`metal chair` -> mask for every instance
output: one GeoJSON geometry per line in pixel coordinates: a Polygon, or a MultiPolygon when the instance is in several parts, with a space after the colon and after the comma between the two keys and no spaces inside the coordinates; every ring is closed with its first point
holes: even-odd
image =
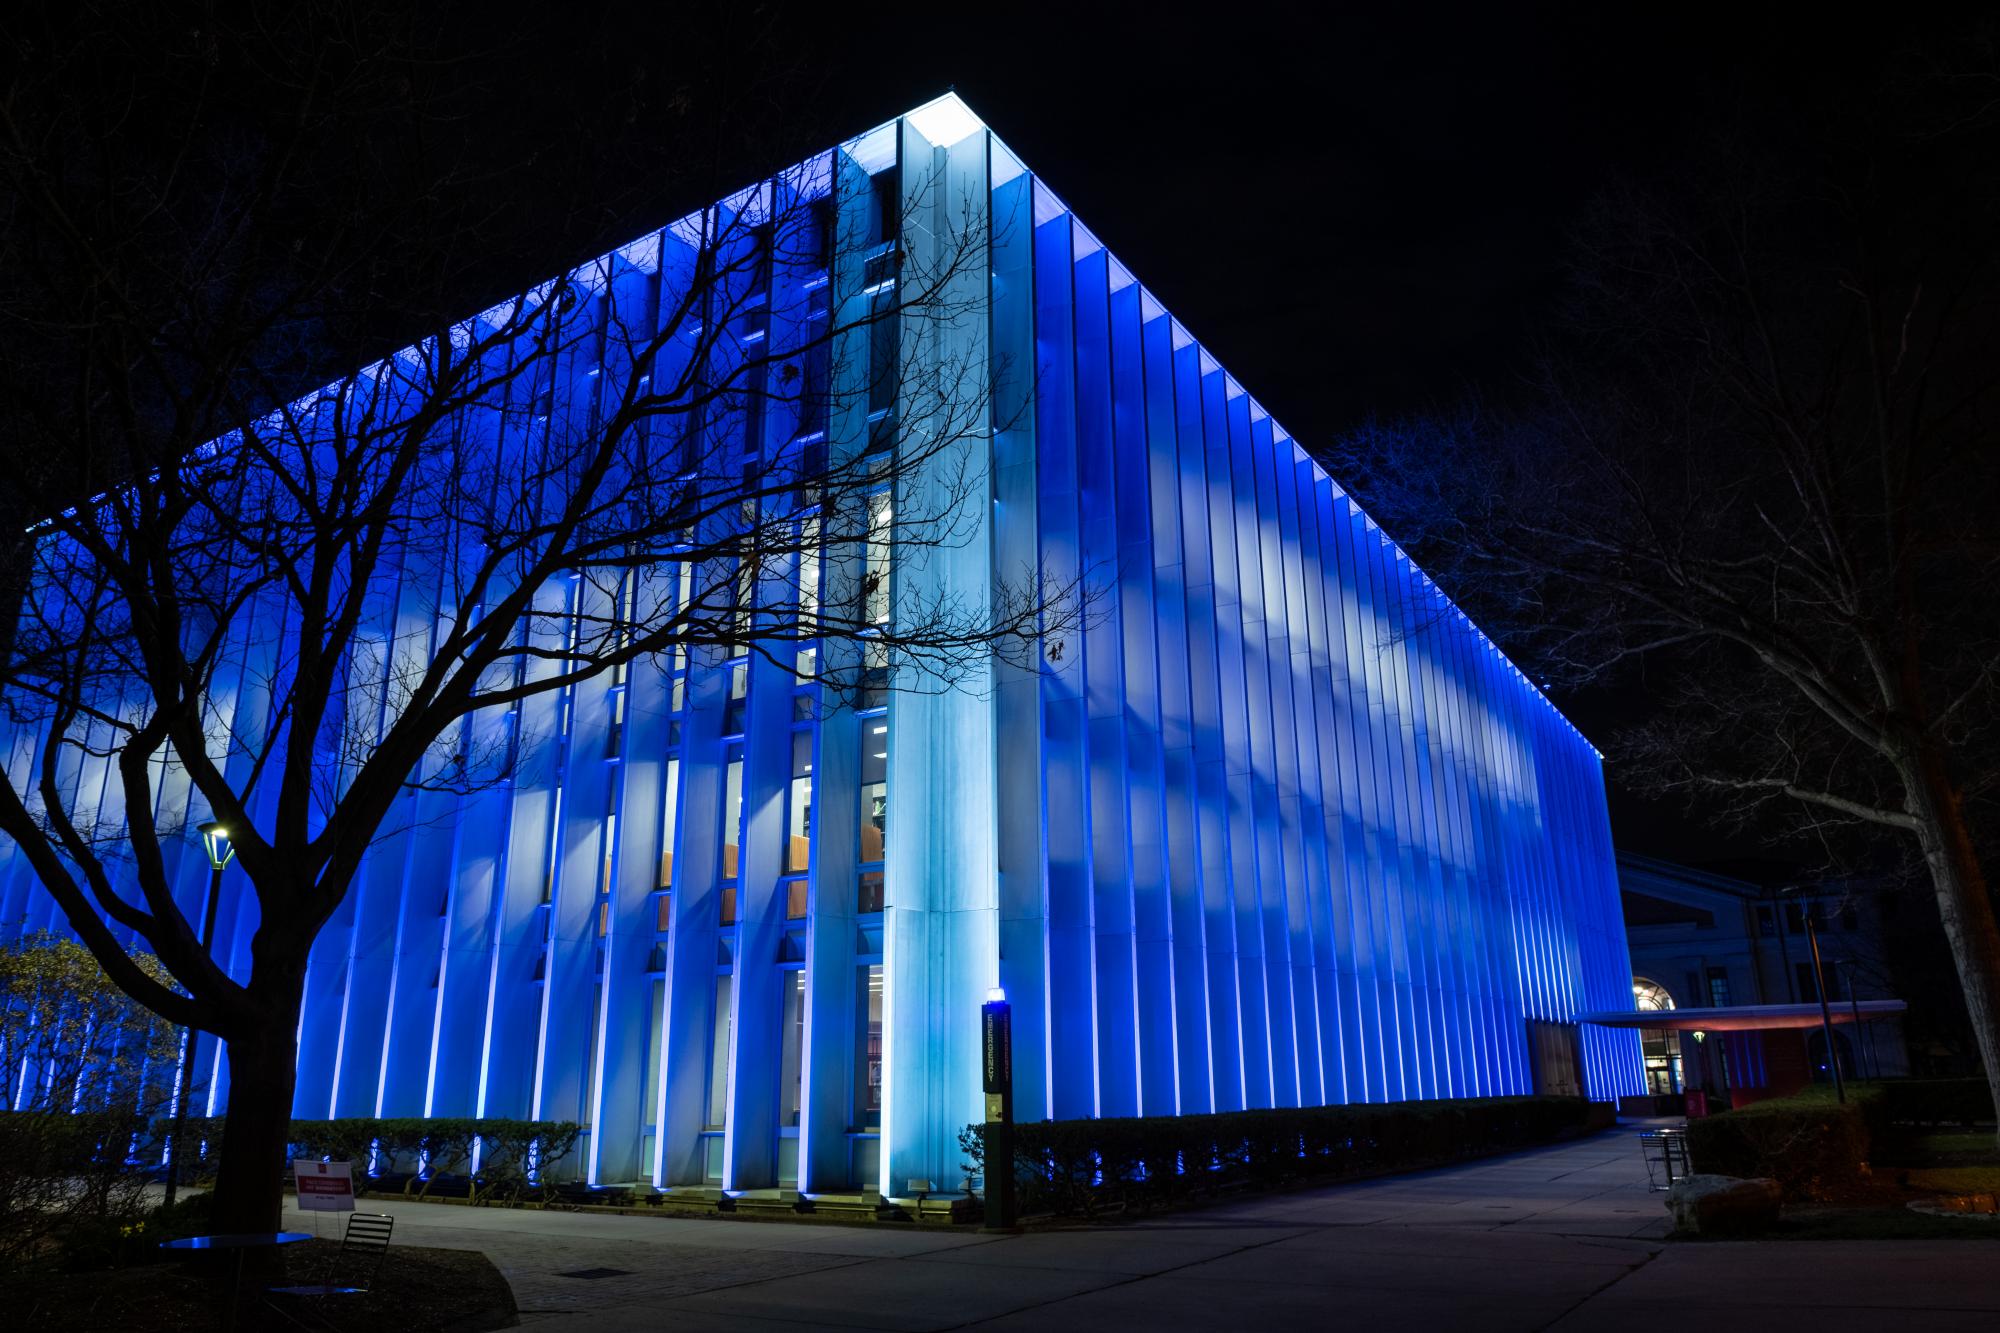
{"type": "Polygon", "coordinates": [[[358,1212],[350,1215],[333,1268],[333,1275],[343,1281],[328,1283],[269,1288],[266,1296],[321,1300],[333,1297],[365,1294],[370,1290],[388,1250],[394,1221],[391,1215],[358,1212]]]}
{"type": "Polygon", "coordinates": [[[1650,1192],[1664,1192],[1670,1190],[1675,1180],[1691,1174],[1686,1132],[1677,1128],[1641,1132],[1638,1136],[1647,1171],[1650,1192]]]}

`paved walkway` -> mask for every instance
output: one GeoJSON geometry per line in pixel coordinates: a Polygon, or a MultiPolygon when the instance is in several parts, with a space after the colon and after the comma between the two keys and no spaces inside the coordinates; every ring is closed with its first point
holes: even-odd
{"type": "MultiPolygon", "coordinates": [[[[1982,1241],[1662,1243],[1666,1220],[1628,1131],[1440,1171],[1254,1199],[1137,1224],[998,1237],[951,1231],[548,1213],[393,1202],[398,1242],[483,1249],[512,1282],[526,1324],[540,1332],[656,1329],[788,1330],[811,1328],[1089,1330],[1354,1326],[1379,1329],[1584,1330],[1662,1326],[1760,1327],[1777,1320],[1818,1333],[1864,1328],[1993,1329],[2000,1324],[2000,1248],[1982,1241]],[[561,1274],[608,1267],[619,1274],[590,1280],[561,1274]]],[[[310,1230],[312,1217],[288,1213],[287,1224],[310,1230]]]]}

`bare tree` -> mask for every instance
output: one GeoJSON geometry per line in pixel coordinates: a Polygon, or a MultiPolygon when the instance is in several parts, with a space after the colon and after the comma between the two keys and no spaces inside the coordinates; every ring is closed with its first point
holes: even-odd
{"type": "MultiPolygon", "coordinates": [[[[293,334],[349,289],[350,272],[255,236],[299,204],[286,140],[211,166],[202,199],[226,218],[220,268],[196,246],[159,257],[134,240],[107,256],[103,230],[67,225],[80,200],[147,236],[154,214],[125,218],[133,182],[68,178],[29,131],[18,87],[0,122],[31,234],[100,304],[78,314],[76,355],[53,396],[20,385],[6,461],[42,518],[4,687],[17,734],[34,738],[24,765],[0,777],[0,826],[117,984],[161,1015],[223,1037],[232,1069],[215,1221],[225,1230],[274,1228],[307,955],[374,844],[413,817],[412,789],[463,793],[513,777],[525,701],[609,673],[665,671],[754,651],[836,691],[953,688],[976,680],[995,656],[1063,632],[1080,610],[1066,588],[924,589],[928,554],[963,544],[989,495],[983,442],[995,425],[985,348],[986,227],[938,173],[910,163],[887,191],[839,155],[821,155],[550,281],[524,289],[310,393],[292,396],[293,334]],[[248,976],[230,976],[175,901],[164,846],[189,834],[157,801],[171,773],[228,829],[258,911],[248,976]],[[138,969],[122,944],[134,936],[159,957],[168,979],[138,969]],[[82,796],[69,776],[96,763],[112,797],[82,796]],[[77,463],[57,486],[25,461],[52,454],[77,463]]],[[[416,233],[435,257],[478,246],[482,217],[438,217],[428,194],[385,191],[358,214],[376,230],[329,244],[364,268],[377,244],[416,233]]],[[[317,154],[342,150],[355,92],[317,65],[277,80],[305,124],[329,100],[346,109],[310,134],[317,154]]],[[[397,52],[358,58],[339,78],[402,98],[397,52]]],[[[50,292],[15,304],[47,315],[50,292]]]]}
{"type": "Polygon", "coordinates": [[[1606,198],[1578,238],[1575,301],[1524,411],[1466,411],[1355,432],[1332,463],[1458,595],[1522,648],[1547,680],[1570,684],[1619,680],[1656,704],[1652,720],[1622,740],[1620,774],[1627,783],[1695,793],[1720,815],[1796,834],[1862,827],[1911,839],[1927,870],[1989,1075],[2000,1092],[2000,933],[1983,851],[1994,781],[2000,545],[1993,518],[2000,495],[1998,202],[1986,164],[1996,148],[1990,79],[1924,71],[1798,142],[1713,145],[1700,170],[1606,198]]]}

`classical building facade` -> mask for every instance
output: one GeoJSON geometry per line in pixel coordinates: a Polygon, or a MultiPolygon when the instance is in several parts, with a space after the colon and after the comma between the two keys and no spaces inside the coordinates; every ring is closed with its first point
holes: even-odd
{"type": "MultiPolygon", "coordinates": [[[[1579,1012],[1627,1007],[1632,985],[1598,755],[1572,726],[1033,173],[956,98],[945,98],[846,143],[777,187],[835,196],[824,217],[871,257],[974,240],[979,317],[890,346],[906,365],[948,344],[993,376],[991,419],[977,436],[961,540],[893,566],[892,602],[911,606],[942,589],[981,597],[1023,567],[1091,585],[1093,614],[1036,662],[996,661],[975,687],[830,697],[788,665],[793,646],[612,673],[525,703],[505,722],[524,750],[511,782],[459,796],[416,794],[426,813],[377,845],[316,949],[307,981],[295,1112],[302,1117],[472,1115],[573,1119],[588,1126],[581,1166],[591,1181],[900,1195],[913,1178],[957,1186],[959,1129],[982,1115],[978,1014],[995,988],[1013,1004],[1015,1103],[1021,1119],[1130,1116],[1562,1090],[1608,1100],[1642,1085],[1636,1036],[1578,1025],[1579,1012]]],[[[21,856],[0,846],[0,889],[9,926],[60,925],[21,856]]],[[[243,968],[253,917],[227,879],[216,952],[243,968]]],[[[811,303],[830,277],[804,263],[775,273],[769,303],[811,303]]],[[[619,253],[640,276],[683,242],[671,227],[619,253]]],[[[174,850],[187,903],[200,904],[207,868],[193,843],[174,850]]],[[[227,1060],[204,1046],[202,1098],[219,1107],[227,1060]]],[[[763,421],[743,445],[753,463],[789,426],[763,421]]],[[[893,433],[896,403],[844,428],[893,433]]],[[[190,823],[204,816],[183,787],[161,794],[190,823]]]]}
{"type": "Polygon", "coordinates": [[[1622,852],[1618,858],[1636,1009],[1661,1012],[1738,1010],[1746,1014],[1805,1008],[1805,1027],[1759,1027],[1748,1017],[1737,1030],[1728,1030],[1729,1014],[1716,1014],[1713,1029],[1659,1027],[1641,1030],[1647,1094],[1666,1099],[1700,1088],[1722,1106],[1777,1083],[1829,1078],[1826,1037],[1815,1016],[1824,979],[1835,1049],[1845,1078],[1904,1077],[1911,1072],[1900,1015],[1873,1012],[1896,997],[1882,931],[1885,898],[1835,883],[1790,893],[1652,858],[1622,852]],[[1816,965],[1808,930],[1808,913],[1820,951],[1816,965]]]}

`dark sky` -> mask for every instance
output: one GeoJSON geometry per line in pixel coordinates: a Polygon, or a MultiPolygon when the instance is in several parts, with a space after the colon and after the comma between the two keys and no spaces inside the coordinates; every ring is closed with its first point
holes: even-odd
{"type": "MultiPolygon", "coordinates": [[[[1592,196],[1623,175],[1648,176],[1683,158],[1717,119],[1756,120],[1766,109],[1863,82],[1903,36],[1887,17],[1847,18],[1836,7],[1559,5],[881,5],[746,7],[743,31],[689,44],[673,6],[613,4],[609,22],[528,19],[540,98],[591,97],[599,82],[657,61],[667,81],[694,76],[731,86],[761,76],[749,111],[798,135],[798,154],[855,133],[953,87],[1264,405],[1309,447],[1363,418],[1440,407],[1470,391],[1503,401],[1518,385],[1528,341],[1561,291],[1566,232],[1592,196]]],[[[1782,876],[1754,845],[1722,839],[1679,816],[1613,793],[1620,844],[1721,869],[1782,876]]],[[[1588,733],[1617,725],[1636,704],[1619,698],[1561,701],[1588,733]]],[[[633,205],[632,233],[663,220],[657,201],[633,205]]],[[[746,162],[744,180],[779,162],[746,162]]]]}
{"type": "Polygon", "coordinates": [[[1325,17],[1322,9],[1213,5],[1182,19],[1120,5],[1115,18],[1022,25],[927,62],[897,77],[883,104],[896,105],[950,82],[1269,409],[1305,440],[1367,415],[1415,407],[1507,372],[1526,317],[1551,286],[1562,223],[1610,169],[1648,161],[1674,124],[1672,66],[1653,38],[1636,61],[1623,38],[1547,18],[1496,17],[1491,6],[1420,14],[1377,5],[1325,17]]]}
{"type": "MultiPolygon", "coordinates": [[[[633,0],[579,0],[563,9],[498,0],[522,14],[514,29],[480,24],[462,37],[468,47],[505,34],[534,74],[502,85],[516,115],[588,100],[648,69],[653,103],[690,78],[732,90],[758,82],[736,112],[773,129],[747,135],[740,180],[861,131],[952,87],[1299,439],[1323,439],[1361,418],[1438,406],[1470,389],[1503,396],[1519,376],[1525,340],[1560,291],[1565,232],[1592,195],[1623,174],[1646,176],[1688,151],[1698,124],[1862,80],[1900,38],[1886,18],[1848,19],[1832,8],[1481,4],[898,4],[673,5],[633,0]]],[[[684,187],[680,197],[633,198],[626,235],[706,201],[684,187]]],[[[634,186],[615,159],[602,195],[634,186]]],[[[627,160],[645,163],[643,112],[627,160]]]]}
{"type": "Polygon", "coordinates": [[[871,123],[952,85],[1282,422],[1309,441],[1366,415],[1420,408],[1474,385],[1495,390],[1515,373],[1522,337],[1556,289],[1564,229],[1587,198],[1618,172],[1646,173],[1681,150],[1697,105],[1728,98],[1748,74],[1762,81],[1817,78],[1828,70],[1818,44],[1863,56],[1880,31],[1820,32],[1741,15],[1724,24],[1675,7],[1478,5],[979,6],[963,29],[890,6],[864,29],[836,19],[824,45],[846,69],[831,86],[853,100],[852,124],[871,123]]]}

